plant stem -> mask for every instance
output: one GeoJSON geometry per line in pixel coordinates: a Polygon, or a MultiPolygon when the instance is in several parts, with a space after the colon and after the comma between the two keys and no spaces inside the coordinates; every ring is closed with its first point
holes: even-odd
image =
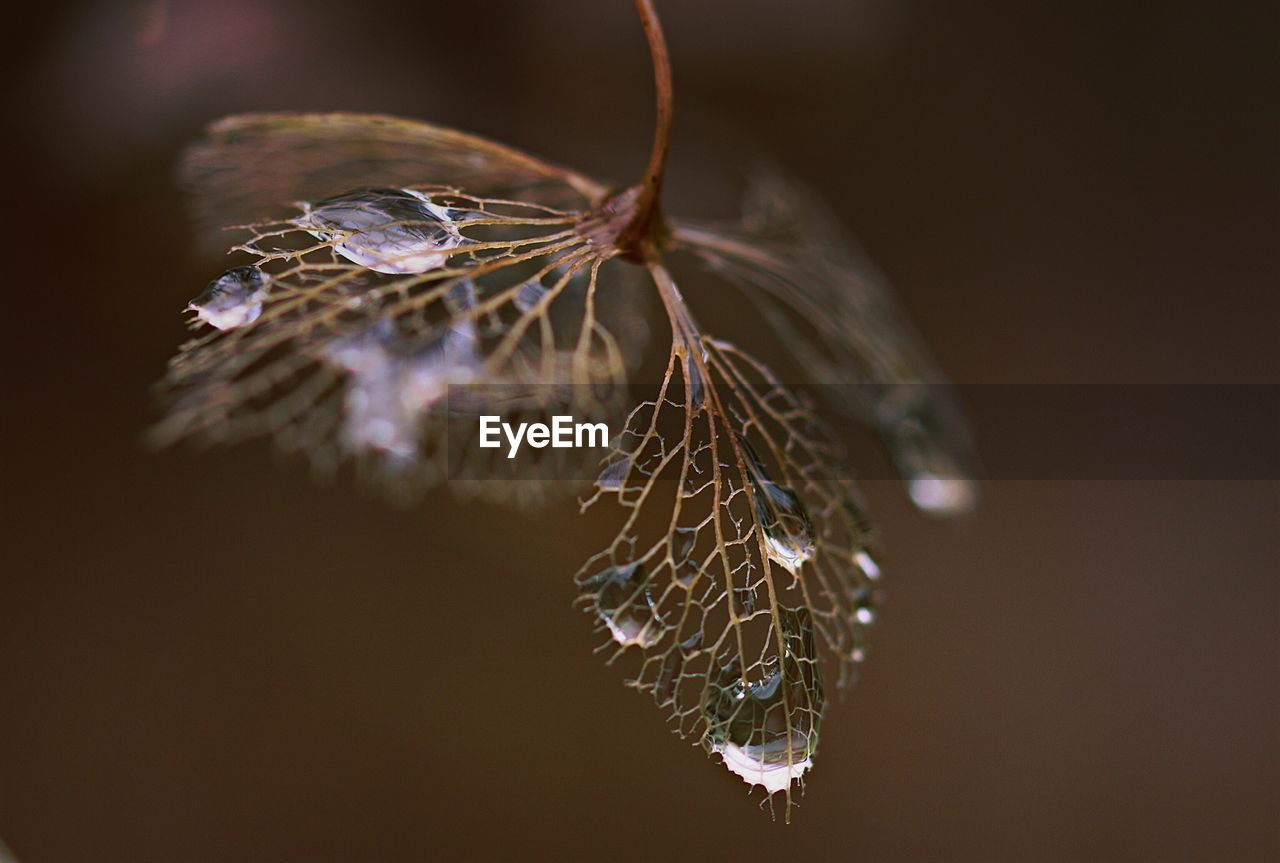
{"type": "Polygon", "coordinates": [[[623,247],[640,246],[650,235],[659,206],[660,194],[670,143],[673,119],[673,91],[671,67],[666,41],[652,0],[634,0],[648,43],[653,65],[656,93],[656,119],[653,145],[648,166],[643,178],[633,217],[618,240],[623,247]]]}

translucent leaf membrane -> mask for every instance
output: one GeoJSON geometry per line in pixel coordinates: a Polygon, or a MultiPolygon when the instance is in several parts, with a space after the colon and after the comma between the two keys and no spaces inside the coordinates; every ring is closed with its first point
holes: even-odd
{"type": "Polygon", "coordinates": [[[593,180],[481,137],[424,123],[392,117],[342,113],[313,114],[261,113],[226,117],[209,126],[204,139],[187,150],[181,168],[181,179],[190,192],[198,220],[209,229],[214,250],[225,248],[224,226],[280,216],[293,201],[316,201],[359,187],[405,188],[423,184],[456,186],[476,195],[520,200],[563,210],[584,211],[603,197],[605,189],[593,180]]]}
{"type": "Polygon", "coordinates": [[[838,472],[843,451],[806,402],[786,388],[766,367],[732,345],[700,334],[671,284],[666,295],[676,334],[664,379],[654,400],[641,403],[630,415],[586,505],[609,499],[624,509],[624,524],[608,548],[589,559],[577,575],[581,604],[602,635],[601,650],[630,667],[630,685],[652,694],[681,735],[697,737],[708,753],[749,784],[785,796],[788,818],[794,790],[814,763],[824,704],[824,675],[817,650],[820,643],[839,687],[849,686],[866,654],[866,633],[874,619],[879,571],[873,556],[871,531],[850,481],[838,472]]]}
{"type": "Polygon", "coordinates": [[[973,457],[965,425],[941,375],[895,301],[884,277],[858,252],[820,202],[798,186],[771,174],[756,177],[749,190],[741,220],[731,223],[673,222],[673,246],[693,253],[714,272],[738,287],[775,331],[808,380],[824,385],[833,409],[854,414],[877,430],[904,478],[914,502],[924,510],[944,515],[970,510],[977,496],[972,476],[973,457]]]}
{"type": "Polygon", "coordinates": [[[216,324],[182,347],[163,383],[171,409],[155,435],[161,443],[184,438],[221,443],[264,434],[288,449],[306,451],[319,469],[331,470],[347,457],[398,496],[409,496],[448,475],[456,489],[527,503],[579,473],[571,462],[594,457],[590,450],[545,449],[541,458],[510,461],[500,449],[477,448],[479,415],[499,414],[508,422],[549,422],[553,414],[598,415],[623,394],[629,361],[612,327],[636,341],[626,297],[602,297],[626,291],[620,263],[608,263],[584,236],[592,225],[577,213],[502,199],[482,198],[445,188],[356,189],[301,205],[293,218],[244,226],[247,238],[235,248],[254,263],[228,271],[193,302],[194,325],[216,324]]]}

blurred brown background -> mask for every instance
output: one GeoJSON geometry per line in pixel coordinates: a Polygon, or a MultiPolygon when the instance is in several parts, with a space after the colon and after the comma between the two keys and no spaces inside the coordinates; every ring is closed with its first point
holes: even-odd
{"type": "MultiPolygon", "coordinates": [[[[651,124],[649,68],[640,31],[627,0],[459,3],[168,2],[52,5],[7,48],[8,165],[4,574],[0,578],[0,834],[23,863],[499,859],[1259,861],[1280,857],[1280,610],[1277,482],[989,482],[980,514],[961,524],[935,524],[911,512],[896,483],[871,482],[868,492],[887,544],[890,600],[863,683],[828,713],[820,757],[792,826],[771,822],[737,779],[665,731],[657,711],[593,656],[588,621],[570,608],[576,566],[613,533],[611,512],[579,518],[570,503],[535,515],[454,502],[442,491],[408,512],[391,509],[347,481],[321,486],[259,444],[218,452],[145,453],[138,435],[155,416],[147,389],[184,333],[178,310],[220,267],[200,254],[171,177],[178,151],[214,116],[252,109],[347,109],[401,113],[480,132],[600,175],[627,180],[644,163],[651,124]]],[[[730,180],[744,148],[769,154],[819,188],[894,282],[946,370],[959,382],[1275,382],[1280,174],[1275,3],[1102,3],[660,0],[676,66],[678,130],[668,209],[693,215],[731,212],[730,180]]],[[[734,311],[704,309],[710,327],[732,329],[734,311]]],[[[999,451],[1000,431],[977,429],[981,449],[999,451]]],[[[685,291],[697,307],[698,275],[686,275],[685,291]]]]}

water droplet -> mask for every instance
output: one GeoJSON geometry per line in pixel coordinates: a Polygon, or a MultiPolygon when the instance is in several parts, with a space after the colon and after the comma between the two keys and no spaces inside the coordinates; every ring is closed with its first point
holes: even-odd
{"type": "Polygon", "coordinates": [[[229,330],[251,323],[259,317],[267,291],[269,279],[258,266],[243,266],[228,270],[210,283],[205,290],[188,304],[187,308],[196,312],[199,319],[220,330],[229,330]]]}
{"type": "Polygon", "coordinates": [[[680,348],[681,366],[691,411],[697,413],[707,405],[707,386],[703,368],[708,360],[707,350],[699,338],[695,337],[682,336],[680,340],[680,348]]]}
{"type": "Polygon", "coordinates": [[[924,473],[910,478],[908,482],[908,492],[914,504],[923,511],[938,515],[948,516],[961,514],[972,510],[976,499],[976,488],[972,480],[956,477],[946,477],[928,473],[924,473]]]}
{"type": "Polygon", "coordinates": [[[321,240],[334,243],[334,250],[352,262],[380,273],[395,274],[423,273],[443,265],[448,257],[447,252],[463,244],[463,238],[446,209],[433,204],[427,195],[412,190],[375,188],[354,191],[309,205],[296,223],[321,240]]]}
{"type": "Polygon", "coordinates": [[[515,306],[523,313],[529,313],[542,299],[548,292],[547,288],[537,280],[532,279],[520,285],[514,300],[515,306]]]}
{"type": "Polygon", "coordinates": [[[700,648],[704,637],[704,633],[702,629],[698,629],[679,645],[682,651],[687,655],[700,648]]]}
{"type": "Polygon", "coordinates": [[[681,651],[673,648],[664,656],[653,685],[654,697],[660,707],[674,701],[675,691],[679,683],[679,678],[684,665],[684,657],[681,651]]]}
{"type": "Polygon", "coordinates": [[[685,371],[689,393],[689,401],[692,411],[697,412],[706,405],[706,389],[702,371],[698,364],[691,357],[685,356],[685,371]]]}
{"type": "Polygon", "coordinates": [[[757,594],[755,589],[751,587],[740,588],[736,587],[732,591],[735,614],[740,618],[750,617],[756,609],[757,594]]]}
{"type": "Polygon", "coordinates": [[[765,474],[759,459],[745,437],[738,436],[747,464],[747,475],[752,484],[757,516],[764,532],[769,557],[794,575],[805,562],[812,560],[816,552],[816,546],[813,525],[806,508],[793,491],[769,479],[765,474]]]}
{"type": "Polygon", "coordinates": [[[972,448],[964,419],[947,388],[939,385],[926,385],[921,392],[912,391],[910,400],[888,419],[882,432],[898,470],[906,480],[908,492],[914,504],[925,513],[946,517],[955,516],[972,510],[977,503],[977,485],[971,478],[972,448]]]}
{"type": "Polygon", "coordinates": [[[670,548],[674,569],[675,579],[683,585],[687,586],[692,583],[698,574],[699,568],[697,561],[693,560],[693,555],[697,540],[698,533],[696,528],[688,527],[677,527],[672,531],[670,548]]]}
{"type": "Polygon", "coordinates": [[[876,598],[873,589],[867,585],[862,585],[855,590],[853,596],[855,611],[855,616],[859,623],[866,625],[874,621],[874,607],[876,603],[876,598]]]}
{"type": "Polygon", "coordinates": [[[707,687],[703,703],[703,713],[707,726],[702,743],[709,753],[720,755],[726,767],[749,784],[762,786],[771,794],[785,789],[808,770],[816,751],[823,700],[821,673],[817,660],[813,630],[807,611],[783,609],[778,618],[785,650],[782,656],[771,659],[760,679],[748,682],[741,673],[736,659],[721,667],[718,678],[707,687]]]}
{"type": "Polygon", "coordinates": [[[643,566],[637,562],[625,565],[610,567],[585,583],[584,590],[594,594],[595,612],[608,629],[613,639],[622,646],[638,646],[646,648],[660,641],[665,629],[647,582],[643,566]]]}
{"type": "Polygon", "coordinates": [[[866,550],[860,550],[854,554],[854,561],[866,576],[872,580],[879,580],[881,573],[879,566],[876,562],[866,550]]]}
{"type": "Polygon", "coordinates": [[[603,491],[619,491],[624,488],[626,478],[630,471],[631,463],[630,458],[621,458],[608,464],[601,472],[596,481],[597,487],[603,491]]]}

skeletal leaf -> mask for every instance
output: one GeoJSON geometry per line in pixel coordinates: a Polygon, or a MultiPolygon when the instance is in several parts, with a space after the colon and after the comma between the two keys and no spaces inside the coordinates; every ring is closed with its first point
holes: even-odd
{"type": "Polygon", "coordinates": [[[664,263],[667,249],[685,249],[742,291],[778,335],[776,344],[820,384],[847,383],[851,410],[882,433],[919,507],[940,512],[962,511],[973,502],[962,422],[946,394],[927,384],[942,380],[882,282],[854,253],[815,201],[773,178],[757,183],[742,220],[725,226],[662,218],[659,201],[671,122],[669,61],[651,0],[635,0],[654,57],[659,116],[650,166],[640,183],[611,193],[605,184],[472,135],[396,118],[347,114],[238,116],[217,122],[184,161],[183,174],[206,224],[239,223],[241,265],[218,278],[188,307],[208,329],[181,348],[162,384],[169,412],[154,434],[158,440],[226,441],[261,435],[308,454],[321,470],[348,461],[405,495],[448,477],[454,489],[503,497],[546,494],[575,473],[566,463],[593,455],[558,449],[529,467],[475,447],[477,417],[494,412],[513,422],[620,409],[620,430],[583,506],[614,504],[623,521],[612,541],[578,570],[579,603],[601,634],[601,651],[630,667],[630,685],[653,696],[679,734],[692,737],[733,776],[784,801],[786,817],[816,762],[829,678],[843,691],[857,678],[881,596],[874,533],[845,467],[843,448],[805,393],[794,391],[753,354],[702,329],[664,263]],[[636,405],[627,390],[647,348],[668,347],[662,380],[636,405]],[[645,314],[650,297],[662,302],[670,337],[651,338],[645,314]]]}
{"type": "Polygon", "coordinates": [[[607,550],[589,559],[577,576],[582,602],[607,637],[602,647],[614,660],[633,654],[631,685],[652,695],[668,712],[677,733],[694,736],[735,775],[770,794],[783,793],[789,810],[794,788],[811,766],[819,741],[824,685],[816,644],[822,643],[837,670],[837,685],[848,686],[865,654],[865,633],[872,619],[858,610],[872,608],[879,574],[871,549],[873,538],[849,481],[840,475],[841,448],[803,400],[789,391],[764,365],[728,343],[703,335],[665,269],[651,267],[676,335],[659,393],[633,410],[589,505],[609,499],[624,509],[626,522],[607,550]],[[626,590],[618,590],[620,573],[626,573],[626,590]]]}

